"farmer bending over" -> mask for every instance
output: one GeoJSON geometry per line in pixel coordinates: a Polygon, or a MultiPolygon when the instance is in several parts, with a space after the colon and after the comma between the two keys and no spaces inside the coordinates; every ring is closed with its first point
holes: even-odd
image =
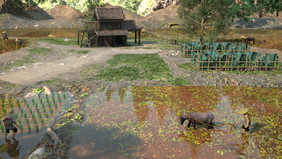
{"type": "Polygon", "coordinates": [[[3,39],[5,42],[6,38],[8,41],[8,37],[6,32],[4,32],[6,31],[2,32],[3,39]]]}
{"type": "Polygon", "coordinates": [[[244,120],[245,118],[244,125],[242,125],[242,130],[244,134],[246,132],[244,131],[249,131],[249,130],[251,123],[250,117],[248,111],[249,111],[248,108],[244,108],[240,110],[239,109],[239,114],[244,115],[244,120]]]}
{"type": "Polygon", "coordinates": [[[14,113],[12,110],[8,112],[10,113],[6,115],[3,121],[4,121],[5,129],[5,141],[7,138],[8,133],[9,135],[10,130],[12,130],[12,138],[16,137],[15,136],[16,131],[17,133],[17,128],[13,125],[17,125],[15,126],[19,127],[17,123],[16,124],[16,119],[14,115],[14,113]]]}
{"type": "Polygon", "coordinates": [[[21,39],[17,37],[15,40],[16,46],[22,46],[22,39],[21,39]]]}

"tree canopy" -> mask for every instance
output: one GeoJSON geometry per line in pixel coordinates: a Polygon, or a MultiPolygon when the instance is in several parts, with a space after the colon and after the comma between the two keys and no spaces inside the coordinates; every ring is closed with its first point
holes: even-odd
{"type": "Polygon", "coordinates": [[[184,22],[184,26],[189,34],[192,36],[199,33],[200,41],[207,40],[211,41],[215,39],[219,33],[225,33],[231,24],[235,17],[243,18],[251,14],[252,10],[249,6],[244,3],[240,4],[236,3],[232,0],[181,0],[181,6],[178,13],[180,17],[184,22]]]}

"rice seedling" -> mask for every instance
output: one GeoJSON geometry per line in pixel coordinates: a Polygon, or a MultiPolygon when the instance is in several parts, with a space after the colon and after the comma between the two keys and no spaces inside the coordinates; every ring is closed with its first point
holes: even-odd
{"type": "Polygon", "coordinates": [[[49,100],[48,95],[47,93],[45,96],[46,97],[46,101],[49,100]]]}
{"type": "Polygon", "coordinates": [[[20,126],[20,130],[23,130],[23,128],[21,124],[20,126]]]}
{"type": "Polygon", "coordinates": [[[52,95],[52,98],[54,98],[54,93],[50,94],[52,95]]]}
{"type": "Polygon", "coordinates": [[[12,110],[13,114],[15,112],[13,108],[12,110]]]}
{"type": "Polygon", "coordinates": [[[17,119],[18,118],[18,114],[15,114],[15,118],[17,119]]]}
{"type": "Polygon", "coordinates": [[[35,104],[35,100],[33,99],[32,98],[32,103],[35,104]]]}
{"type": "Polygon", "coordinates": [[[6,115],[6,109],[4,107],[3,111],[6,115]]]}
{"type": "Polygon", "coordinates": [[[2,108],[5,108],[5,106],[3,102],[2,104],[2,108]]]}
{"type": "Polygon", "coordinates": [[[46,109],[44,108],[43,107],[43,112],[46,113],[46,109]]]}
{"type": "Polygon", "coordinates": [[[24,114],[24,118],[27,118],[27,114],[25,112],[24,114]]]}
{"type": "Polygon", "coordinates": [[[32,109],[30,107],[29,110],[30,114],[32,114],[32,109]]]}
{"type": "Polygon", "coordinates": [[[58,98],[58,101],[61,103],[60,93],[57,94],[58,98]]]}
{"type": "Polygon", "coordinates": [[[38,108],[36,108],[37,113],[40,114],[40,112],[38,108]]]}
{"type": "Polygon", "coordinates": [[[22,115],[23,113],[23,108],[20,109],[21,113],[22,115]]]}
{"type": "Polygon", "coordinates": [[[39,130],[38,125],[36,125],[36,130],[38,133],[39,130]]]}
{"type": "Polygon", "coordinates": [[[43,102],[43,101],[40,97],[40,102],[42,106],[43,102]]]}
{"type": "Polygon", "coordinates": [[[57,108],[57,103],[55,103],[55,107],[57,108]]]}
{"type": "Polygon", "coordinates": [[[8,103],[11,104],[11,100],[9,99],[8,98],[8,103]]]}
{"type": "Polygon", "coordinates": [[[24,103],[26,104],[26,99],[24,99],[24,103]]]}
{"type": "Polygon", "coordinates": [[[38,98],[42,97],[41,96],[41,93],[38,93],[38,98]]]}
{"type": "Polygon", "coordinates": [[[35,115],[33,114],[32,113],[32,118],[35,119],[35,115]]]}
{"type": "Polygon", "coordinates": [[[39,118],[42,119],[42,115],[40,114],[39,113],[39,118]]]}
{"type": "Polygon", "coordinates": [[[51,107],[50,111],[52,115],[53,113],[53,109],[51,107]]]}
{"type": "Polygon", "coordinates": [[[45,108],[44,102],[43,104],[42,102],[42,107],[45,108]]]}
{"type": "Polygon", "coordinates": [[[37,123],[36,119],[32,120],[34,121],[34,124],[38,124],[37,123]]]}
{"type": "Polygon", "coordinates": [[[35,105],[36,109],[38,106],[38,104],[36,102],[35,105]]]}
{"type": "Polygon", "coordinates": [[[48,105],[51,109],[51,103],[48,103],[48,105]]]}
{"type": "Polygon", "coordinates": [[[5,99],[3,97],[1,100],[3,104],[5,103],[5,99]]]}
{"type": "Polygon", "coordinates": [[[55,98],[53,96],[52,99],[53,103],[55,103],[55,98]]]}
{"type": "Polygon", "coordinates": [[[13,103],[12,104],[11,102],[10,107],[13,108],[13,103]]]}
{"type": "Polygon", "coordinates": [[[30,119],[26,118],[26,123],[29,124],[29,120],[30,119]]]}
{"type": "Polygon", "coordinates": [[[31,131],[31,128],[29,124],[28,126],[28,130],[31,131]]]}
{"type": "Polygon", "coordinates": [[[28,103],[27,104],[28,109],[30,107],[28,103]]]}
{"type": "Polygon", "coordinates": [[[21,121],[22,120],[18,119],[18,122],[21,126],[21,121]]]}
{"type": "Polygon", "coordinates": [[[45,113],[46,118],[48,119],[49,117],[48,113],[45,113]]]}
{"type": "Polygon", "coordinates": [[[41,123],[44,124],[44,119],[41,119],[41,123]]]}
{"type": "Polygon", "coordinates": [[[66,94],[64,92],[63,97],[65,100],[66,98],[66,94]]]}
{"type": "Polygon", "coordinates": [[[20,109],[21,106],[19,100],[17,98],[17,104],[20,109]]]}

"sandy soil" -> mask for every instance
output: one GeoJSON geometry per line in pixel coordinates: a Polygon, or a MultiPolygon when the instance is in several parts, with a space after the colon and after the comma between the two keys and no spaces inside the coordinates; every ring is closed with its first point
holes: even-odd
{"type": "Polygon", "coordinates": [[[42,41],[34,43],[23,49],[16,51],[8,53],[2,54],[0,56],[1,61],[0,66],[8,65],[13,62],[21,58],[23,58],[29,54],[28,50],[35,47],[42,48],[52,48],[53,50],[47,56],[43,56],[38,60],[34,63],[23,64],[24,66],[13,68],[7,72],[2,72],[0,76],[0,80],[22,85],[33,85],[37,82],[51,79],[59,75],[63,75],[68,73],[72,73],[76,71],[83,66],[91,64],[100,64],[105,62],[113,56],[117,54],[153,54],[162,51],[158,49],[133,49],[113,48],[109,47],[93,48],[81,48],[78,46],[70,46],[50,44],[42,41]],[[84,55],[80,55],[76,53],[68,53],[69,50],[85,50],[90,51],[84,55]]]}

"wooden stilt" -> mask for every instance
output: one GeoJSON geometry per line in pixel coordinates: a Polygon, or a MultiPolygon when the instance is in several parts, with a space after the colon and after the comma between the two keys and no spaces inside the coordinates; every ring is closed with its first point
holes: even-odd
{"type": "Polygon", "coordinates": [[[138,35],[139,33],[139,45],[141,45],[141,31],[139,31],[138,35]]]}

